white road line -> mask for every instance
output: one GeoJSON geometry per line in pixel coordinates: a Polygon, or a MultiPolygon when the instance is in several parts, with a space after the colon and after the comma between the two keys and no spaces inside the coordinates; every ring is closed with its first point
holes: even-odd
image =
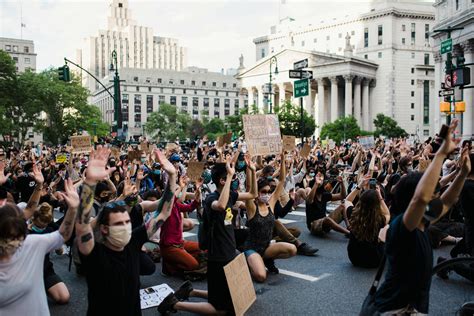
{"type": "Polygon", "coordinates": [[[287,224],[296,222],[296,220],[282,219],[277,219],[283,224],[287,224]]]}
{"type": "Polygon", "coordinates": [[[196,235],[195,233],[183,232],[183,238],[187,238],[189,237],[196,236],[196,235]]]}
{"type": "Polygon", "coordinates": [[[289,215],[304,216],[306,216],[306,212],[302,211],[294,211],[287,214],[289,215]]]}
{"type": "Polygon", "coordinates": [[[286,270],[282,269],[279,269],[280,273],[286,275],[301,279],[306,280],[311,282],[315,282],[328,277],[332,275],[328,273],[324,273],[321,275],[316,277],[299,273],[286,270]]]}
{"type": "Polygon", "coordinates": [[[196,225],[199,225],[199,221],[198,220],[194,218],[187,218],[190,219],[192,221],[194,221],[192,222],[196,225]]]}

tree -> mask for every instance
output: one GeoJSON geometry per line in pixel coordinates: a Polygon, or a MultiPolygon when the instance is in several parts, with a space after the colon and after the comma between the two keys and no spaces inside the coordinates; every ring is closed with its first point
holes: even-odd
{"type": "Polygon", "coordinates": [[[229,129],[230,130],[236,135],[241,135],[243,132],[243,125],[242,116],[248,114],[258,114],[258,109],[257,107],[254,103],[251,108],[244,108],[240,110],[238,114],[234,115],[228,116],[224,119],[229,129]]]}
{"type": "Polygon", "coordinates": [[[373,122],[376,128],[374,135],[378,137],[379,135],[383,135],[390,138],[397,137],[404,137],[408,135],[406,131],[398,125],[396,121],[389,117],[379,112],[373,122]]]}
{"type": "Polygon", "coordinates": [[[200,120],[196,119],[193,119],[190,126],[189,130],[191,139],[195,139],[197,137],[203,137],[205,133],[205,129],[203,124],[200,120]]]}
{"type": "Polygon", "coordinates": [[[278,116],[280,127],[281,133],[284,135],[292,135],[297,137],[301,137],[301,130],[304,126],[304,137],[311,137],[314,133],[316,126],[314,118],[312,117],[303,109],[303,127],[301,121],[301,111],[300,106],[293,105],[291,101],[287,100],[280,106],[275,106],[275,112],[278,116]]]}
{"type": "Polygon", "coordinates": [[[367,133],[362,131],[358,125],[356,120],[352,115],[347,117],[342,117],[331,123],[329,122],[324,124],[321,130],[320,137],[322,139],[328,138],[333,140],[338,143],[340,143],[345,139],[355,139],[356,137],[367,133]]]}
{"type": "Polygon", "coordinates": [[[178,136],[181,139],[187,139],[189,128],[191,124],[191,117],[187,114],[183,113],[179,113],[175,106],[168,104],[161,104],[158,111],[152,113],[148,116],[148,120],[145,126],[145,131],[154,138],[158,138],[162,141],[175,141],[178,136]]]}
{"type": "Polygon", "coordinates": [[[205,124],[204,127],[205,132],[208,137],[211,141],[215,140],[218,136],[224,134],[226,131],[224,121],[219,118],[213,118],[205,124]]]}

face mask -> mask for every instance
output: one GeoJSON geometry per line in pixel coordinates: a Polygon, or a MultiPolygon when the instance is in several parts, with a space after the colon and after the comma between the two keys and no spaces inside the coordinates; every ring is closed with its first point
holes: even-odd
{"type": "Polygon", "coordinates": [[[158,175],[162,174],[161,173],[161,170],[153,170],[153,174],[158,175]]]}
{"type": "Polygon", "coordinates": [[[273,180],[273,177],[272,176],[268,176],[267,179],[269,181],[273,180]]]}
{"type": "Polygon", "coordinates": [[[236,179],[232,181],[231,185],[231,189],[232,191],[236,191],[238,189],[239,183],[238,179],[236,179]]]}
{"type": "Polygon", "coordinates": [[[22,246],[23,242],[23,240],[17,239],[9,239],[5,240],[0,240],[0,256],[4,257],[5,256],[10,256],[14,255],[17,250],[22,246]]]}
{"type": "Polygon", "coordinates": [[[144,163],[146,162],[146,158],[141,158],[141,162],[144,163]]]}
{"type": "Polygon", "coordinates": [[[131,238],[132,230],[131,223],[129,223],[125,225],[115,226],[109,226],[109,232],[108,236],[106,236],[107,241],[113,246],[117,248],[122,248],[126,246],[129,242],[131,238]]]}
{"type": "Polygon", "coordinates": [[[314,177],[315,175],[316,174],[312,172],[310,173],[309,174],[310,177],[314,177]]]}
{"type": "Polygon", "coordinates": [[[260,194],[259,197],[259,201],[263,203],[268,204],[269,200],[270,200],[271,194],[260,194]]]}
{"type": "Polygon", "coordinates": [[[101,203],[105,203],[109,201],[110,197],[108,194],[104,196],[100,196],[99,199],[101,203]]]}
{"type": "Polygon", "coordinates": [[[208,171],[204,171],[202,175],[203,181],[206,185],[207,184],[211,182],[211,173],[208,171]]]}
{"type": "Polygon", "coordinates": [[[413,167],[411,166],[409,166],[406,168],[407,172],[412,172],[413,171],[413,167]]]}
{"type": "Polygon", "coordinates": [[[44,228],[38,228],[37,226],[33,225],[31,227],[32,231],[36,232],[37,233],[43,233],[45,231],[46,227],[44,228]]]}

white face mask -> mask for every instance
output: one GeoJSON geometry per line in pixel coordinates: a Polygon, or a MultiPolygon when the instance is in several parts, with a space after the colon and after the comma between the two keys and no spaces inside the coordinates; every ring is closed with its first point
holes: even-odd
{"type": "Polygon", "coordinates": [[[259,197],[259,201],[263,203],[268,204],[269,200],[270,200],[271,194],[260,194],[259,197]]]}
{"type": "Polygon", "coordinates": [[[117,248],[122,248],[126,246],[129,242],[131,238],[132,230],[132,228],[131,223],[129,223],[125,225],[113,226],[109,226],[109,233],[107,237],[106,238],[109,243],[113,246],[117,248]]]}

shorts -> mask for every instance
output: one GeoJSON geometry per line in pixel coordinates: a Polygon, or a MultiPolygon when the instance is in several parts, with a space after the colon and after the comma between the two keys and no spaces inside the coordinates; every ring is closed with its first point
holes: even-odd
{"type": "MultiPolygon", "coordinates": [[[[325,217],[320,219],[319,219],[312,222],[310,228],[311,234],[318,236],[323,236],[327,234],[331,229],[328,225],[324,225],[325,217]]],[[[343,214],[343,208],[338,206],[335,210],[328,215],[326,216],[332,219],[337,223],[341,223],[344,219],[343,214]]]]}
{"type": "Polygon", "coordinates": [[[208,302],[213,305],[216,310],[221,311],[226,311],[228,315],[235,315],[235,313],[233,305],[224,270],[224,266],[231,262],[216,262],[208,261],[207,271],[208,291],[208,302]]]}
{"type": "Polygon", "coordinates": [[[245,250],[244,253],[246,257],[247,258],[251,256],[253,254],[258,252],[252,249],[247,249],[249,250],[245,250]]]}
{"type": "Polygon", "coordinates": [[[60,276],[57,275],[54,271],[49,271],[44,273],[44,283],[46,291],[48,290],[55,285],[59,283],[63,282],[63,281],[60,276]]]}

